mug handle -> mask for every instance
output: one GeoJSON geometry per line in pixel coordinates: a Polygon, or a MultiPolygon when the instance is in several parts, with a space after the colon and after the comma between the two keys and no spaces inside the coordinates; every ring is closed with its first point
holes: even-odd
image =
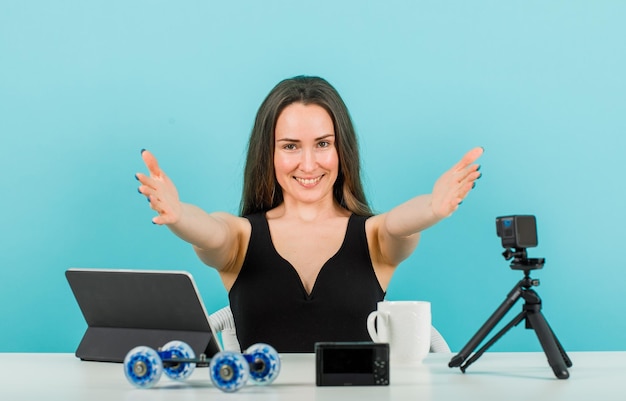
{"type": "Polygon", "coordinates": [[[378,317],[382,317],[382,314],[378,311],[373,311],[368,315],[367,322],[367,329],[370,336],[373,341],[379,343],[381,342],[380,338],[377,333],[375,325],[375,321],[378,317]]]}

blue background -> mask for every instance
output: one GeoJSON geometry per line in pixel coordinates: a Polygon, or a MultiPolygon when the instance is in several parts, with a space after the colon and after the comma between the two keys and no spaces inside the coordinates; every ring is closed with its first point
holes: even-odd
{"type": "MultiPolygon", "coordinates": [[[[543,312],[567,350],[624,350],[626,265],[624,261],[626,113],[626,1],[321,1],[304,3],[289,1],[0,1],[0,306],[1,310],[0,351],[74,352],[86,326],[63,274],[68,267],[188,270],[195,277],[209,312],[227,304],[227,296],[216,273],[197,260],[189,245],[149,221],[154,214],[137,191],[134,173],[145,170],[139,157],[141,148],[151,149],[177,185],[182,198],[209,211],[238,212],[245,147],[254,115],[263,98],[279,80],[299,74],[321,75],[335,85],[348,105],[360,136],[366,191],[376,211],[383,212],[417,194],[429,192],[436,178],[473,146],[485,147],[480,184],[453,217],[426,231],[418,250],[399,268],[389,288],[388,299],[420,299],[433,301],[433,321],[457,352],[502,301],[523,274],[509,269],[495,230],[495,216],[510,214],[536,214],[540,246],[529,249],[530,256],[547,258],[545,268],[532,274],[541,281],[543,312]]],[[[520,325],[499,341],[494,350],[540,350],[535,334],[520,325]]],[[[521,300],[506,320],[521,310],[521,300]]]]}

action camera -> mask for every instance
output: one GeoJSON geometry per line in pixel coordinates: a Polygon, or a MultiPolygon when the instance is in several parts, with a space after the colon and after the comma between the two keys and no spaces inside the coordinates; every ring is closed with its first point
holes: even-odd
{"type": "Polygon", "coordinates": [[[501,238],[503,248],[515,248],[517,249],[533,247],[537,246],[537,237],[536,218],[532,215],[513,215],[509,216],[496,217],[496,223],[497,235],[501,238]]]}

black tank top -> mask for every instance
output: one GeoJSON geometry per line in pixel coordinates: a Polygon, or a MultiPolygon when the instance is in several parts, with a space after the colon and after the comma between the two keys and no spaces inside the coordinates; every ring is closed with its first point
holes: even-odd
{"type": "Polygon", "coordinates": [[[234,316],[237,335],[242,350],[258,342],[270,344],[280,352],[314,352],[314,342],[325,341],[370,341],[366,326],[366,320],[369,313],[377,308],[377,302],[382,301],[385,295],[375,275],[370,257],[365,228],[366,217],[351,214],[342,246],[322,267],[310,294],[307,293],[298,274],[291,264],[280,256],[273,246],[265,213],[246,216],[252,225],[250,241],[242,268],[229,294],[230,305],[234,316]]]}

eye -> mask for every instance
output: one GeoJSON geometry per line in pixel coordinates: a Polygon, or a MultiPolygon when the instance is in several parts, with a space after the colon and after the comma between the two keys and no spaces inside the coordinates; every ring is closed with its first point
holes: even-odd
{"type": "Polygon", "coordinates": [[[288,150],[294,150],[296,149],[296,145],[292,143],[288,143],[283,146],[283,149],[288,150]]]}
{"type": "Polygon", "coordinates": [[[329,147],[331,145],[329,141],[321,141],[318,143],[318,147],[325,148],[329,147]]]}

